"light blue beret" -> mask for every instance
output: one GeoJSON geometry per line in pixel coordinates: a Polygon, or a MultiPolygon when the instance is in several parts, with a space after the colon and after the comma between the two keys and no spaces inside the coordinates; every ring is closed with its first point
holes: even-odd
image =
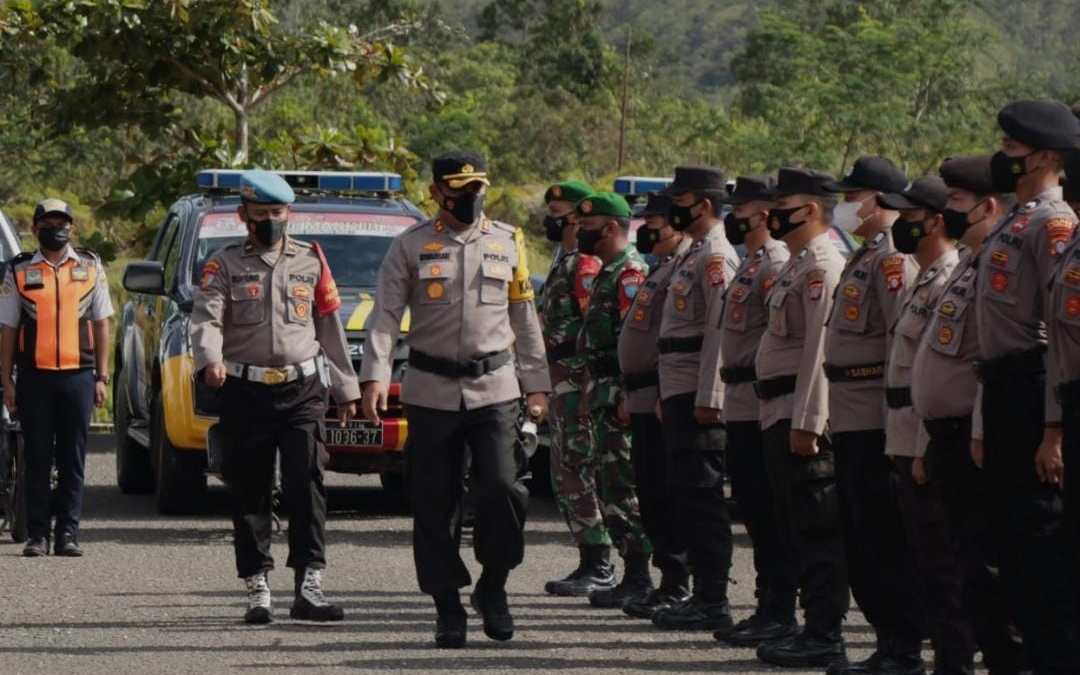
{"type": "Polygon", "coordinates": [[[256,169],[243,172],[240,181],[241,195],[245,200],[257,203],[270,204],[292,204],[295,200],[295,193],[289,184],[279,175],[263,170],[256,169]]]}

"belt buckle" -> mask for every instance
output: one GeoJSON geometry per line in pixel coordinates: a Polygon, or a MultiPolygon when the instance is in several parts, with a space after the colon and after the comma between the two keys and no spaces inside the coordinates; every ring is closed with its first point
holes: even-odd
{"type": "Polygon", "coordinates": [[[478,378],[486,374],[484,360],[475,360],[466,362],[464,370],[467,377],[478,378]]]}
{"type": "Polygon", "coordinates": [[[276,385],[284,383],[288,378],[289,373],[287,368],[269,368],[264,369],[262,381],[267,385],[276,385]]]}

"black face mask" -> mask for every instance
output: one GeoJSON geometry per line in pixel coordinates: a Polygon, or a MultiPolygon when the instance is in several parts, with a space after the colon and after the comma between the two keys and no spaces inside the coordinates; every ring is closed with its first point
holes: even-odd
{"type": "Polygon", "coordinates": [[[564,230],[568,223],[566,216],[556,217],[548,215],[544,219],[545,234],[547,239],[552,242],[558,243],[562,241],[562,235],[564,230]]]}
{"type": "Polygon", "coordinates": [[[774,208],[769,211],[768,219],[770,236],[774,239],[781,240],[786,236],[806,223],[806,221],[798,223],[791,223],[791,217],[806,206],[800,206],[789,209],[784,209],[774,208]],[[772,227],[775,223],[776,228],[772,227]]]}
{"type": "Polygon", "coordinates": [[[586,255],[595,255],[597,246],[603,238],[603,228],[595,230],[587,230],[582,227],[578,230],[577,235],[578,251],[586,255]]]}
{"type": "MultiPolygon", "coordinates": [[[[960,211],[953,209],[947,209],[943,212],[943,216],[946,234],[950,239],[960,240],[969,228],[977,224],[969,221],[969,217],[972,212],[980,206],[981,202],[975,205],[972,209],[966,212],[960,211]]],[[[984,218],[977,222],[982,222],[984,218]]]]}
{"type": "Polygon", "coordinates": [[[70,241],[70,228],[66,226],[64,227],[41,227],[38,229],[37,238],[42,248],[51,252],[57,252],[63,249],[70,241]]]}
{"type": "Polygon", "coordinates": [[[734,247],[745,243],[745,238],[751,227],[749,218],[737,218],[732,211],[724,218],[725,233],[728,240],[734,247]]]}
{"type": "Polygon", "coordinates": [[[914,221],[896,220],[892,226],[892,234],[895,246],[898,252],[905,254],[914,254],[917,249],[919,241],[926,235],[926,227],[925,222],[914,221]]]}
{"type": "Polygon", "coordinates": [[[650,255],[661,240],[661,230],[652,228],[647,226],[642,226],[637,231],[637,235],[635,245],[638,251],[644,255],[650,255]]]}
{"type": "Polygon", "coordinates": [[[999,151],[992,156],[990,169],[994,190],[999,193],[1015,193],[1020,178],[1027,173],[1026,160],[1029,155],[1018,157],[1010,157],[1003,152],[999,151]]]}
{"type": "Polygon", "coordinates": [[[272,246],[280,242],[285,232],[288,223],[287,219],[268,219],[261,220],[251,220],[250,222],[254,229],[254,234],[261,244],[268,247],[272,246]]]}
{"type": "Polygon", "coordinates": [[[677,231],[684,231],[693,225],[698,218],[691,213],[692,209],[700,205],[705,200],[700,200],[688,206],[679,206],[673,203],[669,205],[668,219],[672,226],[677,231]]]}
{"type": "Polygon", "coordinates": [[[482,213],[486,195],[478,193],[466,192],[459,195],[449,196],[445,194],[443,207],[461,223],[466,225],[475,223],[482,213]]]}

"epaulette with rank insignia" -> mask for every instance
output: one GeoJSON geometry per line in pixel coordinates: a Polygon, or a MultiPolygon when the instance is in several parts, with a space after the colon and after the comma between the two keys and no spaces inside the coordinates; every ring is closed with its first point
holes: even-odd
{"type": "Polygon", "coordinates": [[[499,221],[491,220],[492,226],[503,231],[510,233],[512,236],[518,228],[515,226],[505,223],[499,221]]]}
{"type": "Polygon", "coordinates": [[[33,252],[25,252],[25,251],[16,255],[6,262],[9,265],[15,265],[30,261],[33,258],[34,254],[33,252]]]}
{"type": "Polygon", "coordinates": [[[100,256],[90,249],[74,247],[74,251],[82,258],[88,261],[92,264],[101,264],[100,256]]]}

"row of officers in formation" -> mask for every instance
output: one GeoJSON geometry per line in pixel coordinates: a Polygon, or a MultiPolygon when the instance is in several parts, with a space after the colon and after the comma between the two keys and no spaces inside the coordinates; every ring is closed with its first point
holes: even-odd
{"type": "Polygon", "coordinates": [[[489,638],[507,641],[515,631],[504,585],[523,559],[527,495],[516,445],[521,398],[537,422],[551,411],[553,484],[581,560],[572,572],[545,585],[552,595],[578,596],[672,630],[710,630],[724,643],[756,647],[759,659],[774,665],[856,673],[923,673],[922,642],[931,639],[936,673],[971,673],[978,650],[992,673],[1080,673],[1080,540],[1080,440],[1080,238],[1073,238],[1077,215],[1064,200],[1059,178],[1080,146],[1080,121],[1061,103],[1022,100],[1000,110],[1001,149],[994,155],[945,160],[938,175],[910,180],[884,157],[862,157],[842,180],[814,170],[784,167],[776,177],[739,177],[730,193],[719,169],[680,166],[666,192],[650,195],[635,243],[630,243],[631,208],[621,196],[565,181],[547,190],[545,229],[560,246],[538,301],[529,282],[523,233],[483,215],[489,178],[483,157],[461,151],[434,159],[431,195],[440,212],[396,237],[383,260],[358,379],[347,359],[332,278],[320,251],[286,236],[291,190],[272,173],[245,173],[241,213],[251,237],[216,254],[204,270],[191,325],[196,366],[210,386],[223,387],[222,425],[234,440],[224,475],[233,492],[238,574],[247,584],[250,622],[270,621],[270,474],[277,448],[291,512],[289,566],[296,570],[296,617],[336,621],[343,614],[322,595],[325,508],[320,425],[331,392],[345,420],[356,410],[376,423],[385,410],[403,314],[410,311],[409,362],[400,391],[409,425],[407,470],[414,508],[414,550],[420,589],[434,598],[438,647],[464,647],[468,625],[459,590],[472,582],[459,553],[464,475],[476,503],[473,546],[483,570],[470,597],[489,638]],[[728,476],[753,545],[757,607],[736,623],[728,602],[733,540],[723,478],[728,476]],[[841,629],[852,594],[876,634],[876,650],[865,662],[848,662],[841,629]],[[835,244],[835,228],[863,238],[846,262],[835,244]],[[258,375],[268,366],[286,374],[284,383],[266,384],[258,375]],[[624,560],[617,581],[610,549],[624,560]]]}

